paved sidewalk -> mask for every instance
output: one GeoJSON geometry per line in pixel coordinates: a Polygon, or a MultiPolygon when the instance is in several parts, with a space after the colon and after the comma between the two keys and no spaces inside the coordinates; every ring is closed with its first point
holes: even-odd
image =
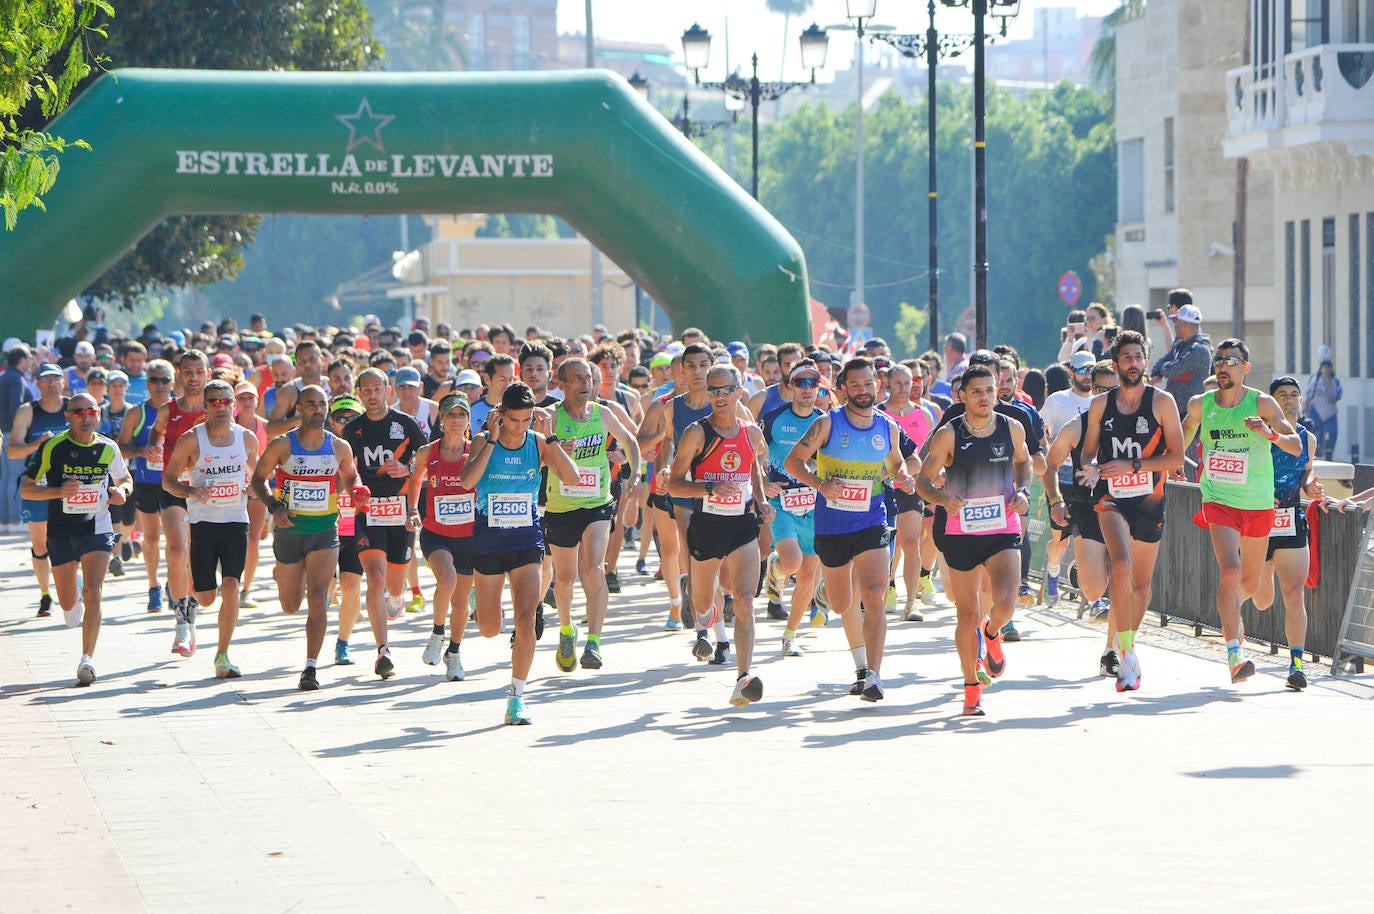
{"type": "Polygon", "coordinates": [[[625,593],[613,598],[601,672],[555,670],[553,626],[541,642],[528,695],[534,726],[502,727],[503,691],[509,677],[507,637],[483,641],[470,628],[463,657],[467,681],[450,684],[418,658],[429,629],[429,610],[392,624],[399,676],[383,684],[371,675],[370,635],[364,622],[353,637],[358,666],[321,665],[319,693],[295,690],[304,655],[304,618],[281,615],[271,585],[270,547],[231,654],[245,677],[232,683],[212,679],[214,612],[201,612],[202,649],[188,661],[170,654],[172,616],[143,613],[146,580],[140,562],[109,585],[94,687],[72,688],[80,637],[55,618],[38,620],[26,538],[0,534],[0,911],[426,911],[541,912],[952,910],[1184,912],[1214,906],[1246,911],[1349,911],[1367,903],[1367,854],[1374,838],[1364,799],[1374,765],[1374,674],[1335,681],[1318,665],[1304,694],[1284,690],[1282,659],[1252,652],[1261,674],[1231,687],[1220,648],[1171,629],[1142,635],[1143,691],[1123,697],[1095,673],[1104,631],[1058,609],[1017,613],[1025,641],[1008,646],[1009,673],[985,694],[986,719],[962,719],[951,607],[942,603],[921,623],[890,622],[884,703],[868,705],[846,695],[852,669],[840,626],[804,631],[805,658],[779,657],[780,623],[760,620],[756,670],[766,684],[764,701],[741,711],[727,706],[733,673],[693,661],[686,634],[661,631],[667,596],[622,560],[625,593]]]}

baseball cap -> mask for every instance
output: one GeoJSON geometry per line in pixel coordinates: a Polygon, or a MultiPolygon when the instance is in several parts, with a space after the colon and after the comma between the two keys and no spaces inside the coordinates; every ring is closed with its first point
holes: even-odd
{"type": "Polygon", "coordinates": [[[74,351],[77,354],[82,354],[94,356],[95,352],[93,344],[88,341],[84,340],[77,342],[74,351]]]}
{"type": "Polygon", "coordinates": [[[237,345],[237,341],[231,336],[226,335],[220,337],[217,344],[219,346],[228,349],[234,349],[237,345]]]}
{"type": "Polygon", "coordinates": [[[7,353],[14,348],[18,346],[23,345],[23,341],[15,337],[10,337],[5,340],[3,344],[3,351],[7,353]]]}
{"type": "Polygon", "coordinates": [[[455,381],[455,386],[460,387],[469,385],[481,387],[482,383],[480,377],[476,371],[471,369],[465,369],[459,372],[455,381]]]}
{"type": "Polygon", "coordinates": [[[819,371],[813,365],[799,365],[793,369],[789,376],[789,381],[796,379],[803,376],[808,375],[818,378],[820,377],[819,371]]]}
{"type": "Polygon", "coordinates": [[[40,378],[52,376],[63,377],[65,372],[57,365],[53,363],[45,363],[38,371],[36,377],[40,378]]]}
{"type": "Polygon", "coordinates": [[[442,417],[456,408],[461,409],[465,412],[470,413],[470,404],[466,396],[460,393],[444,395],[439,404],[439,415],[442,417]]]}
{"type": "Polygon", "coordinates": [[[734,341],[728,344],[727,351],[731,357],[740,356],[747,358],[749,354],[747,346],[741,341],[734,341]]]}
{"type": "Polygon", "coordinates": [[[330,407],[330,411],[331,415],[344,411],[349,411],[361,414],[365,412],[360,401],[349,395],[344,395],[335,399],[330,407]]]}
{"type": "Polygon", "coordinates": [[[258,389],[250,382],[245,380],[237,383],[234,388],[234,393],[235,397],[244,394],[251,394],[258,397],[258,389]]]}
{"type": "Polygon", "coordinates": [[[106,380],[109,383],[121,382],[127,384],[129,381],[128,375],[123,370],[115,369],[108,373],[106,380]]]}
{"type": "Polygon", "coordinates": [[[1201,323],[1202,318],[1199,309],[1193,304],[1181,306],[1178,311],[1173,315],[1172,319],[1179,321],[1197,325],[1201,323]]]}
{"type": "Polygon", "coordinates": [[[422,386],[422,381],[420,373],[413,367],[408,366],[398,369],[394,377],[394,383],[397,387],[410,385],[417,386],[422,386]]]}
{"type": "Polygon", "coordinates": [[[220,352],[214,355],[211,361],[212,367],[221,367],[226,368],[233,367],[234,363],[233,357],[226,353],[220,352]]]}
{"type": "Polygon", "coordinates": [[[655,354],[650,362],[650,368],[670,367],[672,362],[672,357],[665,352],[655,354]]]}
{"type": "Polygon", "coordinates": [[[1274,379],[1269,386],[1269,392],[1272,396],[1280,387],[1287,386],[1291,386],[1301,390],[1301,386],[1297,380],[1291,376],[1281,376],[1274,379]]]}
{"type": "Polygon", "coordinates": [[[1096,361],[1091,351],[1083,350],[1078,350],[1073,353],[1069,362],[1071,368],[1076,371],[1081,372],[1092,367],[1096,361]]]}

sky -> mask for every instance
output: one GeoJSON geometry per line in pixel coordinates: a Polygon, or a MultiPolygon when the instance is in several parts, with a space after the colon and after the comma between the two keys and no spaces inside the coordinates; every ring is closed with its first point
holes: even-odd
{"type": "MultiPolygon", "coordinates": [[[[718,79],[725,75],[725,38],[728,30],[730,67],[744,64],[752,53],[758,52],[761,78],[777,79],[784,38],[784,17],[768,12],[763,0],[592,0],[594,30],[599,39],[653,41],[667,45],[680,59],[682,31],[697,21],[713,35],[710,71],[702,73],[703,78],[718,79]]],[[[847,22],[845,0],[815,0],[809,13],[787,26],[787,79],[801,79],[808,75],[799,68],[799,34],[813,21],[824,27],[847,22]]],[[[1010,25],[1008,38],[1031,38],[1034,10],[1043,7],[1075,7],[1080,15],[1104,15],[1120,5],[1118,0],[1022,0],[1020,14],[1010,25]]],[[[927,26],[927,4],[918,0],[879,0],[874,23],[893,26],[899,32],[924,32],[927,26]]],[[[558,0],[558,28],[561,33],[585,33],[585,0],[558,0]]],[[[946,9],[937,2],[937,28],[947,32],[971,32],[974,24],[969,9],[946,9]]],[[[833,33],[826,69],[846,69],[853,54],[853,33],[833,33]]],[[[827,81],[824,72],[817,72],[819,81],[827,81]]],[[[989,33],[993,31],[993,21],[988,22],[989,33]]]]}

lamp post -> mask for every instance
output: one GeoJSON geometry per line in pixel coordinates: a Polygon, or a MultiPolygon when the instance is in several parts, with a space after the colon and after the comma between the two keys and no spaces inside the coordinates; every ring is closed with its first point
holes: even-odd
{"type": "Polygon", "coordinates": [[[815,84],[815,70],[824,66],[828,45],[828,35],[814,23],[800,36],[802,66],[812,72],[809,82],[764,82],[758,78],[758,53],[752,55],[752,75],[748,80],[734,73],[721,82],[703,82],[700,78],[700,70],[706,68],[709,62],[711,34],[695,22],[682,36],[685,66],[693,72],[694,83],[704,88],[722,91],[729,97],[747,102],[751,110],[752,168],[751,194],[757,201],[759,194],[759,107],[762,102],[777,100],[793,89],[815,84]]]}
{"type": "MultiPolygon", "coordinates": [[[[691,138],[704,136],[718,127],[731,125],[735,120],[694,121],[690,118],[689,93],[684,89],[681,114],[672,118],[670,123],[686,137],[691,138]]],[[[637,71],[628,80],[631,87],[644,99],[648,102],[651,83],[637,71]]],[[[742,110],[742,103],[739,108],[733,109],[727,104],[727,110],[742,110]]]]}
{"type": "Polygon", "coordinates": [[[987,275],[988,271],[987,248],[985,102],[985,20],[989,13],[1000,20],[1000,34],[1006,36],[1008,20],[1019,13],[1020,0],[940,0],[947,7],[971,7],[974,19],[973,47],[974,56],[974,299],[976,322],[976,347],[985,348],[987,344],[987,275]]]}
{"type": "Polygon", "coordinates": [[[928,327],[929,349],[940,351],[939,298],[939,265],[937,155],[937,69],[941,57],[956,57],[972,43],[972,35],[941,34],[937,31],[935,22],[936,0],[928,0],[929,27],[924,34],[910,34],[876,33],[870,38],[884,41],[909,58],[925,56],[927,69],[928,183],[928,327]]]}

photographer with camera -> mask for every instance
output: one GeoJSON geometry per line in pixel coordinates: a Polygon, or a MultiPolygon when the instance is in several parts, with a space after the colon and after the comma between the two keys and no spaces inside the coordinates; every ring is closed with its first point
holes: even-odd
{"type": "Polygon", "coordinates": [[[1174,398],[1181,414],[1185,411],[1190,398],[1203,392],[1205,380],[1211,372],[1212,345],[1210,339],[1201,329],[1201,317],[1199,309],[1191,303],[1191,293],[1181,289],[1170,292],[1171,309],[1176,300],[1187,299],[1167,318],[1172,325],[1173,342],[1169,349],[1153,366],[1150,373],[1151,383],[1159,385],[1161,381],[1167,381],[1167,390],[1174,398]]]}
{"type": "Polygon", "coordinates": [[[1061,328],[1061,348],[1056,362],[1067,363],[1075,351],[1080,348],[1079,342],[1087,338],[1086,320],[1087,316],[1086,311],[1078,308],[1069,312],[1065,326],[1061,328]]]}

